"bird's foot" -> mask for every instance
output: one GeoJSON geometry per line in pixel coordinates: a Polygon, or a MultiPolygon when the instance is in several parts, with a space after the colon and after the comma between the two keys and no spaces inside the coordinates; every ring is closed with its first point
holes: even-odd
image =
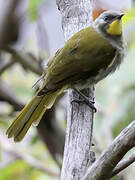
{"type": "Polygon", "coordinates": [[[74,99],[70,102],[72,103],[75,102],[79,104],[81,103],[85,103],[86,104],[93,110],[94,110],[94,111],[96,114],[97,110],[94,105],[95,102],[91,101],[87,99],[86,101],[86,99],[82,100],[78,99],[74,99]]]}
{"type": "Polygon", "coordinates": [[[88,105],[92,110],[94,110],[95,114],[97,111],[97,110],[94,105],[94,103],[96,102],[92,101],[81,92],[79,91],[75,88],[74,89],[80,96],[80,97],[84,98],[82,100],[78,99],[74,99],[70,102],[72,103],[73,102],[80,103],[84,103],[88,105]]]}

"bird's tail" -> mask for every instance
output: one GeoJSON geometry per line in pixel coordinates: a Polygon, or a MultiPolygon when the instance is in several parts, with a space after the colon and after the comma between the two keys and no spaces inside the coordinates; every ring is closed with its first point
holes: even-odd
{"type": "Polygon", "coordinates": [[[41,96],[37,96],[37,93],[33,98],[22,110],[15,119],[11,125],[8,129],[6,133],[8,135],[8,139],[9,138],[13,137],[15,142],[21,141],[25,135],[32,124],[38,125],[43,115],[47,109],[51,108],[55,101],[57,97],[63,90],[64,89],[58,89],[58,90],[51,92],[49,92],[41,96]]]}

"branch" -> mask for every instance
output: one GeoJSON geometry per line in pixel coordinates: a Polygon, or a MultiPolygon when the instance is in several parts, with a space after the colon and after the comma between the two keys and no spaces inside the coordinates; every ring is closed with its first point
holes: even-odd
{"type": "Polygon", "coordinates": [[[135,153],[134,153],[126,159],[123,160],[119,162],[112,172],[111,177],[112,177],[119,173],[123,170],[129,166],[133,163],[135,162],[135,153]]]}
{"type": "MultiPolygon", "coordinates": [[[[82,178],[87,168],[94,160],[93,152],[90,151],[92,138],[93,128],[93,113],[91,109],[85,104],[81,103],[80,104],[74,103],[70,103],[75,99],[81,99],[79,95],[75,92],[73,91],[69,91],[69,101],[70,101],[68,106],[67,129],[65,146],[63,163],[61,175],[61,180],[67,180],[72,179],[77,180],[82,178]]],[[[64,32],[65,38],[66,41],[77,32],[82,29],[85,28],[90,25],[91,8],[91,5],[90,0],[74,0],[70,1],[62,0],[57,0],[58,9],[61,11],[62,17],[62,27],[64,32]]],[[[83,90],[83,94],[93,99],[94,90],[92,87],[91,89],[87,89],[83,90]]]]}
{"type": "Polygon", "coordinates": [[[8,150],[9,153],[13,153],[15,155],[19,158],[23,160],[28,164],[33,167],[37,170],[41,171],[42,172],[52,176],[59,177],[59,174],[55,172],[54,172],[47,167],[45,167],[44,163],[41,163],[41,161],[37,160],[31,156],[25,153],[25,154],[21,152],[19,152],[16,150],[10,150],[10,151],[8,150]]]}
{"type": "Polygon", "coordinates": [[[19,22],[17,20],[16,11],[17,7],[20,2],[19,0],[11,0],[13,1],[8,0],[5,4],[5,8],[6,7],[4,11],[3,15],[1,19],[0,30],[0,49],[3,48],[4,48],[8,45],[13,43],[16,42],[17,38],[18,38],[19,30],[19,22]]]}
{"type": "Polygon", "coordinates": [[[0,66],[0,75],[6,70],[12,66],[13,64],[14,66],[15,61],[14,63],[11,59],[11,61],[7,61],[9,62],[3,64],[3,65],[0,66]]]}
{"type": "Polygon", "coordinates": [[[24,107],[24,104],[20,101],[21,100],[17,98],[15,93],[13,92],[12,88],[5,83],[0,79],[0,101],[5,101],[12,105],[14,108],[14,110],[19,111],[24,107]]]}
{"type": "Polygon", "coordinates": [[[115,168],[118,163],[124,156],[127,152],[135,146],[135,119],[131,124],[122,131],[119,135],[112,143],[105,152],[103,152],[99,158],[93,163],[91,167],[89,167],[83,179],[81,180],[108,180],[110,177],[114,168],[115,168]]]}
{"type": "Polygon", "coordinates": [[[0,171],[3,171],[1,170],[7,167],[7,166],[11,164],[11,163],[17,159],[16,157],[12,157],[11,159],[6,158],[8,159],[3,162],[3,160],[0,164],[0,171]]]}
{"type": "Polygon", "coordinates": [[[6,48],[6,51],[12,54],[12,55],[15,59],[15,61],[20,63],[25,69],[28,69],[37,74],[41,76],[43,72],[43,69],[39,62],[40,61],[38,61],[33,57],[29,54],[28,54],[21,52],[17,51],[14,49],[10,47],[6,48]]]}
{"type": "Polygon", "coordinates": [[[47,167],[45,167],[44,163],[41,163],[41,162],[25,152],[24,154],[22,149],[21,151],[19,150],[17,149],[19,148],[14,148],[10,143],[9,144],[7,140],[1,132],[0,134],[0,141],[2,149],[13,156],[13,157],[17,157],[15,158],[23,160],[26,162],[31,166],[40,171],[47,174],[52,176],[59,177],[59,174],[55,172],[54,172],[47,167]]]}

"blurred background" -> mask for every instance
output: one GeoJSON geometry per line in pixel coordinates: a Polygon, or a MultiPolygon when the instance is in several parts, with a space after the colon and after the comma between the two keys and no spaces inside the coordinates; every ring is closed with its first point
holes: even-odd
{"type": "MultiPolygon", "coordinates": [[[[31,128],[22,142],[16,143],[6,137],[5,132],[15,116],[31,98],[36,90],[36,88],[32,88],[33,84],[39,79],[46,64],[50,57],[60,48],[64,45],[64,38],[61,25],[61,15],[57,8],[55,0],[24,0],[20,1],[14,0],[7,0],[5,4],[5,0],[0,0],[0,180],[58,180],[62,163],[63,152],[66,126],[66,101],[67,97],[65,93],[59,98],[52,109],[48,110],[46,114],[42,119],[38,127],[39,128],[31,127],[31,128]]],[[[101,9],[108,9],[110,8],[126,10],[126,14],[123,20],[124,36],[127,42],[127,53],[124,62],[116,73],[108,77],[97,85],[95,93],[96,100],[96,106],[99,111],[95,114],[94,125],[93,149],[96,153],[97,158],[101,153],[112,141],[120,132],[124,128],[135,119],[135,34],[135,5],[134,1],[124,0],[119,4],[118,0],[108,5],[107,0],[97,0],[97,5],[95,2],[96,14],[101,9]]],[[[133,180],[135,176],[135,164],[133,164],[119,175],[112,180],[133,180]]],[[[134,150],[133,148],[127,155],[131,154],[134,150]]]]}

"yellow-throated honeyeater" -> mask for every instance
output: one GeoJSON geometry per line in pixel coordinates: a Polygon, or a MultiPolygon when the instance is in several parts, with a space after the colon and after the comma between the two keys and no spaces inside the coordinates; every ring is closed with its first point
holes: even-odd
{"type": "Polygon", "coordinates": [[[30,127],[33,123],[38,124],[38,123],[47,109],[51,107],[54,103],[58,95],[68,88],[73,88],[82,89],[96,83],[106,77],[110,73],[114,72],[121,63],[123,59],[124,55],[125,48],[123,39],[122,30],[121,19],[123,15],[122,13],[114,11],[106,11],[99,16],[96,20],[91,27],[86,28],[82,30],[77,33],[67,41],[64,47],[56,53],[49,63],[44,77],[44,82],[42,86],[35,95],[32,99],[17,116],[14,121],[8,129],[7,132],[9,138],[13,137],[14,141],[18,141],[22,140],[25,135],[30,127]]]}

